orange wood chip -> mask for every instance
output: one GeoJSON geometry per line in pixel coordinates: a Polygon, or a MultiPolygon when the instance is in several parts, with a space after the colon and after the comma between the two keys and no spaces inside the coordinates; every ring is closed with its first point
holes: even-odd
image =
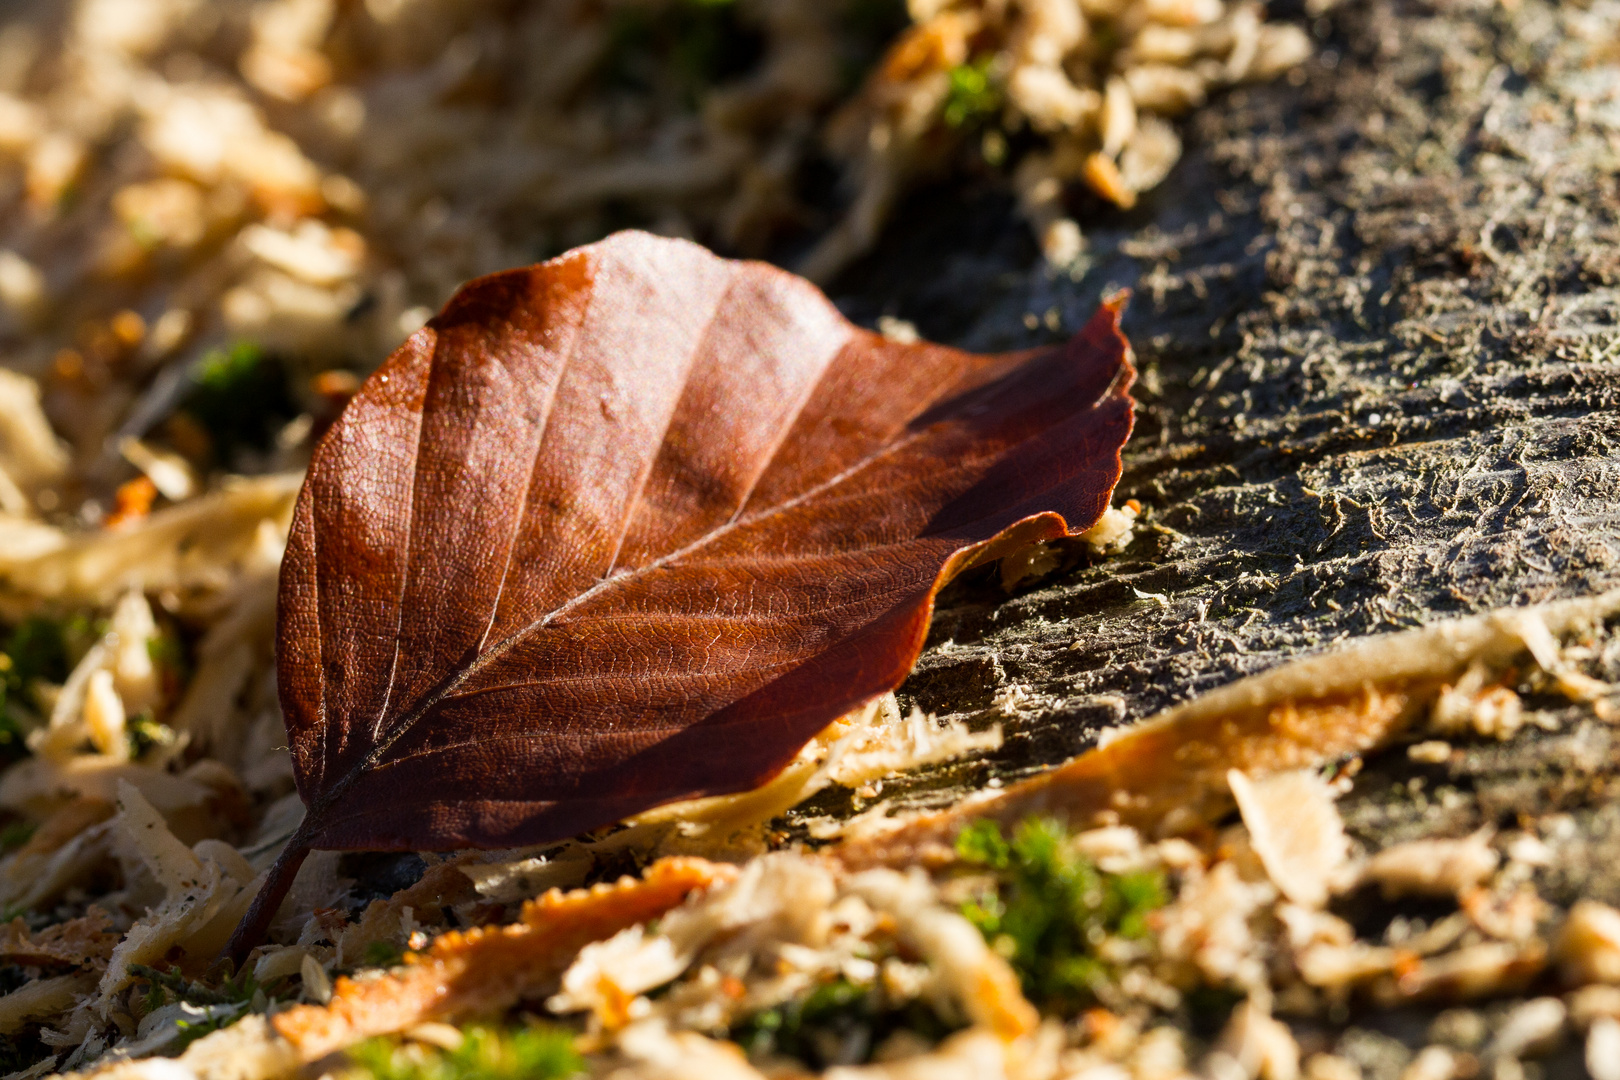
{"type": "Polygon", "coordinates": [[[340,978],[328,1006],[301,1006],[273,1017],[275,1029],[295,1045],[303,1061],[312,1061],[370,1036],[395,1032],[421,1022],[497,1012],[548,986],[584,946],[657,916],[680,904],[689,892],[734,880],[736,868],[686,856],[655,861],[642,877],[566,892],[555,889],[525,904],[520,921],[512,925],[449,932],[437,938],[424,953],[407,955],[405,967],[383,976],[361,980],[340,978]]]}
{"type": "Polygon", "coordinates": [[[91,907],[86,915],[45,929],[37,937],[31,936],[21,916],[0,926],[0,962],[28,966],[53,966],[58,965],[104,969],[120,938],[120,934],[107,930],[112,919],[102,908],[91,907]]]}
{"type": "Polygon", "coordinates": [[[1010,825],[1030,815],[1057,816],[1079,829],[1105,822],[1127,823],[1152,834],[1169,821],[1177,827],[1216,819],[1231,806],[1225,774],[1230,767],[1254,775],[1315,766],[1345,754],[1368,751],[1390,740],[1439,689],[1433,682],[1372,687],[1310,700],[1288,699],[1220,710],[1195,710],[1196,702],[1175,710],[1065,764],[1005,790],[997,797],[918,817],[892,832],[849,840],[831,852],[850,868],[880,865],[941,865],[954,859],[953,838],[970,822],[983,816],[1010,825]]]}

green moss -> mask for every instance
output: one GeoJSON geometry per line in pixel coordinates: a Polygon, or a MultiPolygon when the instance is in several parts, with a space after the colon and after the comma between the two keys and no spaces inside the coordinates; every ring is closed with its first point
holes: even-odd
{"type": "Polygon", "coordinates": [[[401,963],[405,952],[399,944],[380,940],[367,943],[363,952],[362,964],[368,967],[391,967],[401,963]]]}
{"type": "Polygon", "coordinates": [[[168,747],[174,745],[177,739],[176,733],[166,725],[156,720],[151,709],[143,711],[129,721],[126,732],[131,758],[138,761],[155,747],[168,747]]]}
{"type": "Polygon", "coordinates": [[[200,1006],[230,1004],[254,1004],[256,998],[269,1002],[263,988],[248,970],[234,977],[222,979],[217,988],[186,980],[175,967],[166,972],[141,964],[131,964],[128,969],[133,976],[148,981],[146,1000],[149,1009],[159,1007],[172,1001],[181,1001],[200,1006]]]}
{"type": "Polygon", "coordinates": [[[208,432],[216,454],[227,462],[237,449],[267,450],[279,425],[296,414],[282,365],[251,342],[239,342],[226,349],[215,349],[205,354],[193,374],[192,385],[181,406],[208,432]]]}
{"type": "Polygon", "coordinates": [[[36,679],[59,683],[65,679],[70,669],[69,627],[64,621],[32,616],[14,628],[0,653],[0,763],[6,763],[26,755],[25,734],[40,722],[33,695],[36,679]]]}
{"type": "Polygon", "coordinates": [[[954,67],[949,74],[949,89],[942,116],[951,128],[960,128],[975,126],[987,120],[1002,107],[1003,99],[1002,91],[990,72],[990,58],[986,57],[954,67]]]}
{"type": "Polygon", "coordinates": [[[753,1057],[776,1054],[794,1057],[818,1068],[867,1061],[873,1049],[892,1033],[903,1028],[935,1041],[954,1029],[922,1002],[912,1002],[895,1009],[875,987],[862,985],[840,978],[821,984],[804,997],[752,1015],[733,1027],[729,1035],[753,1057]]]}
{"type": "Polygon", "coordinates": [[[585,1063],[574,1048],[572,1035],[564,1030],[537,1026],[506,1031],[475,1025],[462,1030],[463,1042],[455,1051],[438,1051],[419,1044],[403,1045],[391,1038],[373,1038],[348,1050],[350,1059],[377,1080],[564,1080],[582,1073],[585,1063]]]}
{"type": "Polygon", "coordinates": [[[675,94],[689,106],[695,108],[709,88],[739,76],[755,66],[762,51],[758,33],[739,19],[737,0],[678,0],[655,8],[628,6],[618,9],[613,16],[610,47],[605,52],[599,75],[607,86],[644,92],[675,94]]]}
{"type": "Polygon", "coordinates": [[[275,1000],[248,970],[222,980],[216,986],[186,980],[175,967],[166,972],[143,964],[130,964],[130,974],[146,981],[144,1004],[148,1012],[177,1001],[200,1007],[236,1006],[236,1009],[217,1009],[222,1014],[192,1021],[179,1020],[180,1037],[165,1046],[164,1053],[171,1056],[179,1054],[191,1043],[204,1036],[234,1024],[248,1012],[264,1012],[275,1000]]]}
{"type": "Polygon", "coordinates": [[[1097,946],[1110,937],[1134,939],[1148,934],[1147,914],[1167,901],[1163,876],[1155,872],[1112,874],[1100,870],[1074,849],[1063,826],[1044,818],[1022,822],[1009,842],[994,822],[976,821],[957,838],[957,850],[964,863],[993,872],[996,885],[963,906],[963,913],[1019,973],[1026,993],[1038,1004],[1051,1009],[1077,1008],[1093,1000],[1097,987],[1110,977],[1109,969],[1097,956],[1097,946]]]}
{"type": "Polygon", "coordinates": [[[24,845],[33,835],[37,828],[35,823],[20,820],[11,822],[0,829],[0,852],[8,852],[24,845]]]}

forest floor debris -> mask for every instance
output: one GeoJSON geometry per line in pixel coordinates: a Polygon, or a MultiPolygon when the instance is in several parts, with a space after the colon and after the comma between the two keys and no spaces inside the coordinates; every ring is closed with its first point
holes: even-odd
{"type": "MultiPolygon", "coordinates": [[[[512,260],[505,239],[548,234],[478,208],[513,204],[458,186],[502,182],[479,158],[448,180],[434,168],[445,114],[485,107],[473,69],[396,56],[386,91],[406,113],[436,101],[399,165],[424,185],[396,207],[354,210],[396,161],[363,176],[323,150],[323,124],[355,120],[342,65],[325,75],[289,5],[250,35],[159,47],[138,60],[184,91],[215,78],[228,92],[186,105],[174,127],[239,125],[254,177],[162,167],[118,149],[166,133],[113,127],[91,154],[71,92],[41,104],[56,26],[0,39],[0,149],[8,156],[11,204],[54,207],[4,239],[0,283],[17,377],[4,379],[2,520],[7,572],[3,750],[13,757],[41,723],[100,757],[118,758],[116,692],[129,760],[22,770],[2,836],[4,894],[18,948],[56,947],[107,910],[121,935],[168,895],[127,837],[118,781],[133,783],[204,873],[250,881],[297,821],[265,674],[275,561],[293,481],[256,480],[215,534],[197,531],[221,464],[246,472],[289,470],[367,364],[467,274],[512,260]],[[93,261],[101,223],[112,257],[138,246],[150,279],[93,261]],[[231,392],[260,396],[245,442],[227,438],[231,392]],[[322,113],[307,130],[294,125],[300,84],[322,113]],[[301,184],[325,203],[316,211],[278,199],[301,184]],[[156,685],[182,715],[137,707],[156,685]],[[262,373],[290,362],[290,398],[262,373]],[[322,171],[311,183],[278,135],[322,171]],[[180,770],[202,750],[226,769],[180,770]],[[245,326],[270,347],[235,349],[245,326]],[[20,583],[56,581],[43,601],[20,583]]],[[[1180,657],[1271,643],[1220,614],[1293,602],[1367,608],[1405,622],[1431,598],[1387,594],[1411,514],[1448,537],[1423,580],[1471,610],[1573,592],[1609,564],[1547,485],[1576,490],[1594,478],[1551,457],[1512,410],[1553,418],[1538,432],[1601,451],[1604,430],[1580,419],[1609,393],[1583,362],[1615,355],[1602,328],[1612,225],[1573,176],[1613,131],[1603,55],[1612,56],[1613,6],[1526,3],[1495,8],[1358,5],[1313,76],[1309,123],[1243,96],[1218,123],[1197,112],[1214,174],[1221,214],[1179,230],[1154,224],[1096,248],[1098,276],[1140,259],[1148,383],[1164,386],[1163,458],[1132,465],[1162,565],[1115,564],[1158,619],[1182,620],[1180,657]],[[1334,489],[1335,459],[1387,480],[1401,442],[1418,438],[1441,448],[1422,489],[1334,489]],[[1218,521],[1262,522],[1271,547],[1216,529],[1243,574],[1188,560],[1218,521]],[[1269,395],[1288,393],[1321,410],[1323,385],[1353,387],[1299,433],[1267,413],[1269,395]],[[1320,509],[1307,563],[1277,549],[1295,503],[1320,509]],[[1305,461],[1276,494],[1255,479],[1281,452],[1305,461]],[[1349,370],[1411,382],[1411,394],[1381,397],[1349,370]],[[1492,547],[1506,528],[1529,537],[1524,550],[1492,547]],[[1188,598],[1205,572],[1218,592],[1188,598]],[[1325,81],[1357,88],[1329,101],[1325,81]]],[[[1604,957],[1617,909],[1600,866],[1614,743],[1616,644],[1601,627],[1531,669],[1456,679],[1419,751],[1345,760],[1321,775],[1350,834],[1355,886],[1336,879],[1317,907],[1242,817],[1164,839],[1123,824],[1080,830],[1057,845],[1103,874],[1161,873],[1165,897],[1143,938],[1102,930],[1119,994],[1008,1042],[980,1024],[951,1035],[910,1013],[901,1025],[844,984],[761,1012],[747,1028],[703,1033],[635,1023],[585,1046],[593,1073],[755,1075],[791,1058],[799,1072],[866,1044],[873,1061],[833,1067],[859,1077],[956,1068],[971,1075],[1301,1075],[1318,1078],[1508,1075],[1532,1054],[1610,1076],[1620,1040],[1620,993],[1604,957]],[[1382,901],[1382,874],[1427,906],[1382,901]]],[[[315,858],[280,936],[227,1003],[224,980],[147,966],[102,1021],[69,1023],[104,979],[96,959],[3,969],[6,1068],[41,1076],[99,1039],[128,1049],[174,1025],[156,1060],[73,1062],[155,1079],[284,1075],[298,1062],[265,1015],[299,997],[320,1005],[337,970],[390,971],[405,952],[431,950],[440,928],[500,922],[527,896],[635,869],[618,832],[558,853],[508,853],[495,872],[397,862],[315,858]]],[[[356,1050],[360,1069],[391,1080],[547,1058],[573,1070],[547,1027],[517,1051],[527,1025],[477,1038],[422,1024],[356,1050]]],[[[937,881],[939,910],[984,916],[1044,881],[1082,878],[1073,861],[1012,854],[1024,822],[1004,825],[1007,864],[937,881]]],[[[881,776],[849,791],[833,783],[801,810],[828,841],[848,806],[883,819],[905,785],[881,776]]],[[[1055,331],[1097,288],[1039,280],[1006,323],[1055,331]]],[[[927,977],[901,952],[879,967],[906,1002],[927,977]]],[[[141,34],[113,20],[86,48],[142,52],[141,34]]],[[[750,844],[775,844],[803,820],[743,818],[750,844]]],[[[1135,688],[1092,702],[1112,723],[1134,716],[1135,688]]],[[[1203,684],[1119,650],[1166,689],[1203,684]]],[[[1090,664],[1113,639],[1088,627],[1073,662],[1090,664]]],[[[1080,145],[1081,185],[1113,180],[1080,145]]],[[[1369,623],[1323,619],[1320,641],[1369,623]]],[[[1053,594],[1006,613],[1065,610],[1053,594]]],[[[950,69],[954,90],[975,91],[969,71],[950,69]]],[[[667,986],[700,983],[697,959],[667,986]]],[[[368,16],[414,5],[367,2],[368,16]]]]}

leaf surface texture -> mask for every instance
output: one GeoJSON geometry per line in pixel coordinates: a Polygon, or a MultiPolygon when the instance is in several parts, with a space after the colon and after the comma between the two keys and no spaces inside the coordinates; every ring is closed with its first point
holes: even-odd
{"type": "Polygon", "coordinates": [[[1107,509],[1132,421],[1130,355],[1109,305],[1065,347],[989,357],[926,343],[901,344],[851,326],[813,285],[764,264],[725,261],[689,243],[624,232],[544,264],[474,280],[370,377],[317,449],[295,512],[280,588],[278,679],[301,793],[310,808],[301,840],[312,847],[441,849],[546,843],[676,799],[741,791],[765,781],[832,719],[903,681],[922,645],[936,590],[953,574],[1025,543],[1083,532],[1107,509]]]}

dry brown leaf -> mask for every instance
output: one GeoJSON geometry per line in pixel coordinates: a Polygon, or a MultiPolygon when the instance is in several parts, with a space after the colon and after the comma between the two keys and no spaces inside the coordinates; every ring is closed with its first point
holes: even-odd
{"type": "Polygon", "coordinates": [[[472,281],[367,380],[316,448],[292,523],[280,584],[276,676],[300,793],[309,809],[229,951],[238,958],[258,940],[308,849],[498,849],[558,841],[673,801],[747,791],[774,777],[830,721],[900,684],[920,651],[936,592],[953,576],[1035,542],[1083,535],[1108,508],[1132,418],[1130,349],[1117,328],[1124,298],[1115,297],[1065,346],[986,357],[921,342],[897,342],[851,325],[811,284],[760,263],[727,262],[690,243],[626,231],[543,264],[472,281]]]}

